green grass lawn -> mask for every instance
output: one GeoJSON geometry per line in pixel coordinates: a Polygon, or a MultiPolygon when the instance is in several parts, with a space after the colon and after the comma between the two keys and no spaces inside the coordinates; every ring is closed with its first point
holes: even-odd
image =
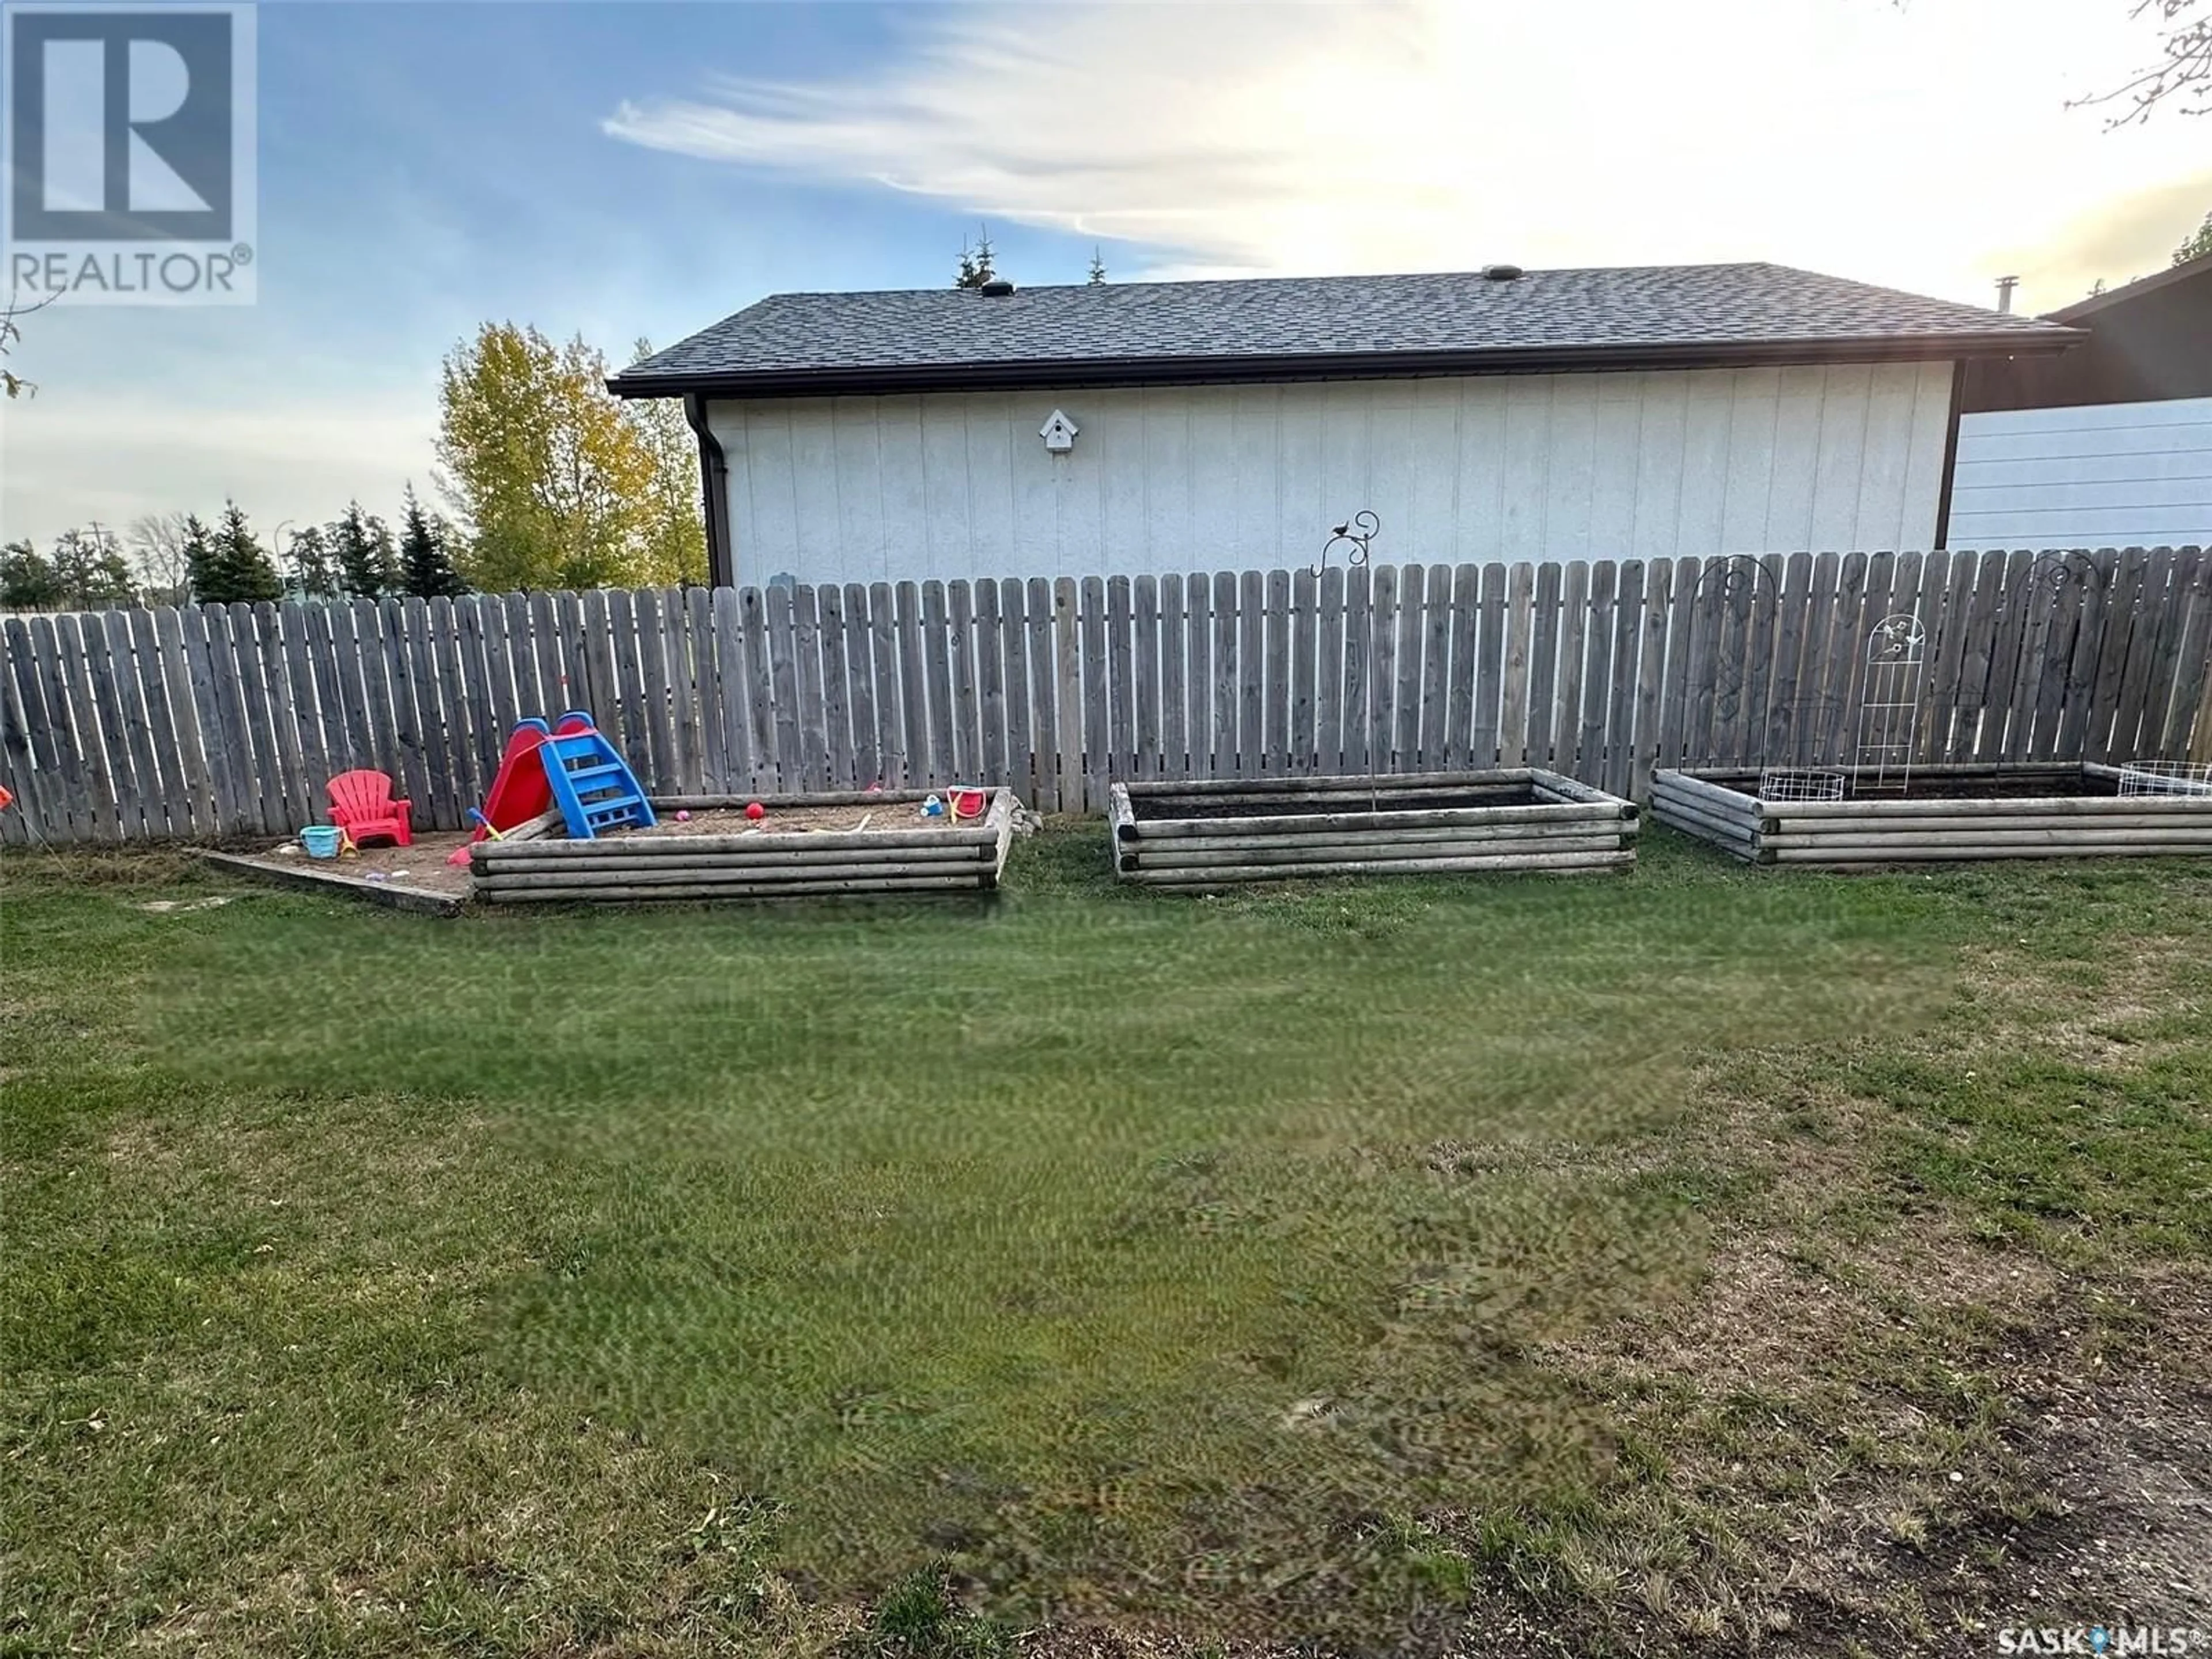
{"type": "Polygon", "coordinates": [[[207,879],[179,860],[15,857],[0,866],[5,1002],[0,1651],[659,1652],[1000,1646],[1012,1630],[1107,1620],[1201,1641],[1306,1635],[1348,1648],[1522,1618],[1581,1651],[1788,1627],[1908,1635],[1953,1606],[1913,1575],[1863,1603],[1820,1581],[1796,1503],[1835,1502],[1837,1528],[1936,1559],[1954,1539],[1979,1540],[1984,1606],[2008,1569],[1992,1526],[2035,1527],[2059,1509],[2004,1364],[2033,1340],[2089,1363],[2183,1331],[2212,1247],[2212,869],[2170,862],[1833,878],[1738,870],[1660,833],[1631,878],[1338,884],[1216,899],[1118,890],[1094,825],[1023,842],[994,904],[507,914],[438,922],[207,879]]]}

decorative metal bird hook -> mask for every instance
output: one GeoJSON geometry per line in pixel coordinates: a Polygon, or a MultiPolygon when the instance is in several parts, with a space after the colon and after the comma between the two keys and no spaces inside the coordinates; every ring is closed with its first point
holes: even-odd
{"type": "Polygon", "coordinates": [[[1327,568],[1329,554],[1341,544],[1346,549],[1345,559],[1347,568],[1364,568],[1369,562],[1371,542],[1380,532],[1379,518],[1371,511],[1362,508],[1346,521],[1333,526],[1319,560],[1312,569],[1317,579],[1327,568]]]}

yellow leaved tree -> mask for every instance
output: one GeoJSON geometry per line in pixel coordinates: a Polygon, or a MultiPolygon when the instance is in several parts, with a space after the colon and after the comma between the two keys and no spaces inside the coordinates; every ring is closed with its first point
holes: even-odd
{"type": "Polygon", "coordinates": [[[696,455],[678,453],[659,426],[606,392],[607,364],[601,353],[579,337],[557,346],[537,328],[489,322],[447,356],[442,368],[439,483],[467,523],[461,569],[473,586],[489,592],[705,580],[706,560],[696,491],[696,455]],[[672,514],[691,524],[689,538],[671,525],[672,514]]]}

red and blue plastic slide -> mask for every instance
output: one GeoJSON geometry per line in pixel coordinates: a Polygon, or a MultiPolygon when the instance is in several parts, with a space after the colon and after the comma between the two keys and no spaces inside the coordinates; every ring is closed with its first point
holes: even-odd
{"type": "Polygon", "coordinates": [[[553,735],[574,736],[594,730],[590,715],[573,710],[562,717],[557,728],[550,728],[544,720],[531,716],[520,721],[512,733],[471,839],[483,841],[495,830],[503,833],[553,809],[553,788],[545,771],[542,747],[553,735]]]}

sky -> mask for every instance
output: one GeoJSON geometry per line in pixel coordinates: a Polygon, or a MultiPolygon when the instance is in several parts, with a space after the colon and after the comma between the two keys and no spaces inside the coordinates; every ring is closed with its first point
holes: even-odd
{"type": "Polygon", "coordinates": [[[665,345],[776,290],[932,287],[949,282],[963,243],[988,226],[1001,272],[1027,284],[1081,281],[1096,247],[1114,279],[1768,259],[1971,302],[1990,303],[1996,276],[2020,276],[2016,308],[2040,312],[2159,268],[2212,207],[2212,125],[2175,113],[2111,131],[2108,111],[2069,105],[2121,82],[2152,52],[2151,26],[2121,0],[1633,0],[1151,4],[1034,0],[1021,3],[350,3],[270,0],[258,7],[258,303],[250,307],[46,308],[28,317],[9,364],[39,390],[0,409],[0,541],[237,500],[264,531],[334,518],[351,498],[392,516],[408,482],[433,499],[440,360],[486,319],[586,337],[620,363],[641,337],[665,345]]]}

